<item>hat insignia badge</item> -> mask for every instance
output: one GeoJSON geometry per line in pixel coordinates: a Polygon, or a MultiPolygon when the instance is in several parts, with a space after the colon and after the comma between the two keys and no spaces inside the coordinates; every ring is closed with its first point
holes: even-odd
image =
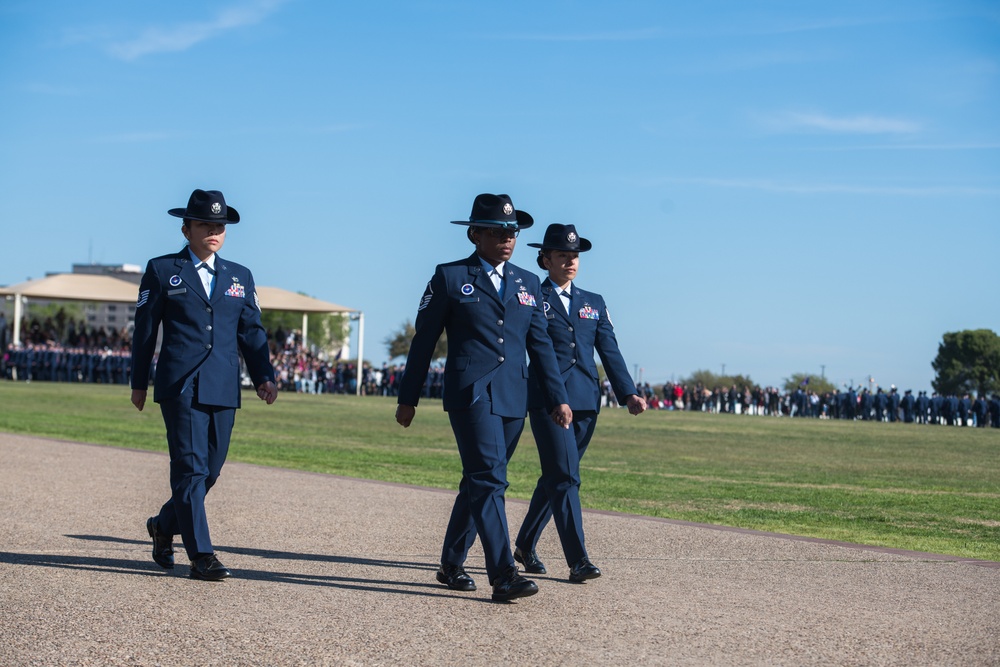
{"type": "Polygon", "coordinates": [[[220,214],[222,209],[220,203],[216,202],[214,202],[211,206],[211,212],[214,214],[220,214]]]}
{"type": "Polygon", "coordinates": [[[577,238],[577,237],[576,233],[572,231],[568,233],[566,238],[568,242],[572,243],[576,242],[577,238]]]}
{"type": "Polygon", "coordinates": [[[505,203],[503,207],[503,213],[506,215],[510,215],[514,212],[513,206],[509,203],[505,203]]]}

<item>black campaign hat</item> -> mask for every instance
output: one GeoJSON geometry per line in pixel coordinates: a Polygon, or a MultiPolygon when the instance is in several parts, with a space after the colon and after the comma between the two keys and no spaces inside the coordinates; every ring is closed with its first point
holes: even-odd
{"type": "Polygon", "coordinates": [[[168,214],[173,216],[191,220],[229,224],[239,223],[240,219],[239,213],[234,208],[227,206],[223,194],[219,191],[212,190],[208,191],[197,189],[191,194],[186,208],[176,208],[168,210],[168,214]]]}
{"type": "Polygon", "coordinates": [[[533,225],[533,218],[526,212],[514,209],[511,199],[508,195],[480,194],[475,198],[469,220],[450,221],[454,224],[482,227],[495,227],[525,229],[533,225]]]}
{"type": "Polygon", "coordinates": [[[555,223],[547,227],[542,243],[529,243],[528,246],[548,250],[553,250],[573,252],[587,252],[593,247],[590,241],[578,235],[574,225],[566,225],[555,223]]]}

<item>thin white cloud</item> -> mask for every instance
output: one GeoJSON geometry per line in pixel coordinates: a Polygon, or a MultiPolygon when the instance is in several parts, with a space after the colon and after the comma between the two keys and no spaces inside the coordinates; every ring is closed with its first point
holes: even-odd
{"type": "Polygon", "coordinates": [[[76,96],[81,93],[80,89],[74,86],[56,85],[44,83],[31,83],[24,86],[25,91],[32,94],[66,97],[71,96],[76,96]]]}
{"type": "Polygon", "coordinates": [[[133,39],[111,44],[107,49],[112,55],[123,60],[130,61],[149,54],[184,51],[201,42],[217,36],[227,31],[259,23],[288,0],[256,0],[246,5],[231,7],[220,12],[213,18],[203,21],[198,21],[166,26],[158,26],[147,28],[133,39]]]}
{"type": "Polygon", "coordinates": [[[493,39],[523,41],[570,42],[588,42],[639,41],[659,38],[664,35],[659,28],[648,28],[644,29],[590,33],[541,33],[529,34],[525,33],[513,34],[483,35],[483,39],[493,39]]]}
{"type": "Polygon", "coordinates": [[[867,115],[837,117],[819,113],[785,112],[762,119],[762,123],[769,129],[776,132],[817,132],[847,134],[911,134],[922,130],[921,124],[911,120],[867,115]]]}
{"type": "Polygon", "coordinates": [[[805,183],[783,182],[760,179],[675,178],[666,177],[648,183],[654,185],[665,183],[699,185],[732,189],[742,189],[795,194],[847,194],[870,195],[920,196],[1000,196],[1000,188],[964,186],[929,186],[921,187],[889,186],[870,186],[836,183],[805,183]]]}
{"type": "Polygon", "coordinates": [[[182,138],[182,135],[165,132],[150,131],[148,132],[136,132],[99,136],[92,139],[96,143],[144,143],[174,140],[182,138]]]}
{"type": "Polygon", "coordinates": [[[877,144],[850,146],[820,147],[813,147],[808,150],[832,152],[840,152],[882,150],[901,151],[905,150],[918,151],[966,151],[995,150],[1000,149],[1000,142],[983,142],[977,143],[933,144],[909,144],[905,143],[895,144],[877,144]]]}

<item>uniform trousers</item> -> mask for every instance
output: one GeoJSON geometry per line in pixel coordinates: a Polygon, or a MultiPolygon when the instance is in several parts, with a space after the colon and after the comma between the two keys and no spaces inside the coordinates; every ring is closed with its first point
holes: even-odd
{"type": "Polygon", "coordinates": [[[194,385],[188,385],[178,397],[161,401],[160,406],[166,428],[170,460],[170,482],[172,497],[162,506],[157,520],[160,531],[168,535],[180,534],[188,556],[193,560],[198,556],[214,553],[205,510],[205,497],[219,477],[228,452],[236,409],[201,404],[196,400],[194,385]]]}
{"type": "Polygon", "coordinates": [[[504,496],[507,486],[507,464],[515,449],[524,425],[524,418],[510,418],[492,414],[492,404],[487,392],[469,408],[449,411],[449,417],[456,440],[463,468],[463,475],[446,531],[441,560],[443,565],[463,565],[478,532],[485,554],[487,574],[491,583],[506,569],[514,564],[511,552],[504,496]]]}
{"type": "Polygon", "coordinates": [[[532,496],[528,510],[514,544],[524,552],[535,550],[542,532],[549,520],[553,517],[567,563],[571,567],[583,558],[588,557],[585,545],[579,490],[580,484],[580,461],[588,447],[595,430],[598,412],[574,410],[572,429],[564,429],[553,422],[543,409],[529,410],[531,428],[537,444],[542,472],[532,496]]]}

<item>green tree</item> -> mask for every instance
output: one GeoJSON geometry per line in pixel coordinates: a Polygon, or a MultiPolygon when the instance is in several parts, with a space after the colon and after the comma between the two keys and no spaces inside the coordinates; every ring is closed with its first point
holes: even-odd
{"type": "Polygon", "coordinates": [[[988,328],[945,333],[936,357],[931,365],[937,375],[931,384],[938,393],[956,395],[975,392],[980,396],[1000,392],[1000,336],[988,328]]]}
{"type": "MultiPolygon", "coordinates": [[[[394,359],[398,357],[407,357],[412,339],[415,333],[415,329],[410,320],[406,320],[402,326],[383,340],[385,345],[390,359],[394,359]]],[[[447,357],[447,334],[443,332],[435,347],[433,359],[441,359],[447,357]]]]}
{"type": "Polygon", "coordinates": [[[688,377],[680,379],[679,384],[694,386],[699,384],[707,389],[724,388],[728,388],[734,385],[739,388],[756,386],[750,377],[741,374],[733,375],[717,375],[708,370],[702,369],[694,372],[688,377]]]}
{"type": "Polygon", "coordinates": [[[806,373],[793,373],[791,377],[785,378],[783,389],[788,393],[793,392],[800,387],[806,391],[811,391],[819,394],[836,392],[836,386],[825,378],[806,373]]]}

